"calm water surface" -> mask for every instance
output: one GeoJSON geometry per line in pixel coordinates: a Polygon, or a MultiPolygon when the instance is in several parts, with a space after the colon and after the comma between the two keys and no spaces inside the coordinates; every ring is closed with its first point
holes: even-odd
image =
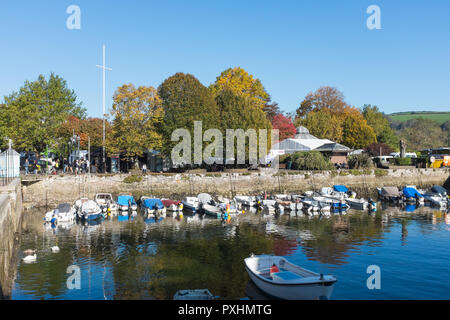
{"type": "Polygon", "coordinates": [[[20,250],[37,249],[37,262],[32,264],[18,262],[16,279],[13,291],[13,299],[171,299],[176,291],[181,289],[208,288],[213,294],[225,299],[237,299],[245,297],[260,299],[266,298],[249,279],[242,260],[252,253],[283,255],[293,262],[315,271],[335,275],[338,279],[331,299],[450,299],[450,214],[429,208],[383,208],[380,204],[378,213],[354,211],[326,218],[281,216],[277,218],[250,213],[234,218],[228,223],[186,214],[183,218],[145,219],[140,215],[130,219],[126,217],[114,218],[95,225],[60,225],[54,229],[42,225],[43,212],[26,212],[20,250]],[[381,290],[367,289],[367,268],[372,264],[381,268],[381,290]],[[81,288],[69,290],[67,286],[68,277],[67,268],[72,265],[79,266],[81,273],[81,288]],[[60,246],[60,253],[51,253],[50,248],[55,245],[60,246]]]}

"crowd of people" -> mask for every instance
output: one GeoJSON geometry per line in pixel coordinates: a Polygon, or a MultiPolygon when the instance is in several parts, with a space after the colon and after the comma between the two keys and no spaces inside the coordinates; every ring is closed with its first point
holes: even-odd
{"type": "Polygon", "coordinates": [[[61,161],[58,159],[48,159],[47,163],[45,164],[38,162],[32,163],[26,158],[23,166],[25,170],[25,174],[27,175],[31,173],[37,174],[38,173],[45,173],[47,168],[47,173],[49,174],[68,173],[77,175],[90,172],[90,164],[89,160],[84,158],[76,159],[71,162],[65,158],[61,161]]]}

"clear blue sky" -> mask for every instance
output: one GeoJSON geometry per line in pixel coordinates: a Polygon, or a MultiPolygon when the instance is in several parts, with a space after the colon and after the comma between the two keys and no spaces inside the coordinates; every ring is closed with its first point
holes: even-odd
{"type": "Polygon", "coordinates": [[[285,111],[294,111],[307,93],[325,85],[335,86],[344,93],[347,102],[358,107],[366,103],[378,105],[385,113],[412,110],[450,111],[450,1],[360,0],[332,1],[315,0],[275,1],[252,0],[126,1],[81,0],[61,1],[18,1],[0,2],[0,97],[19,89],[26,80],[35,80],[39,74],[54,72],[66,79],[70,88],[74,89],[91,116],[101,116],[101,70],[94,66],[101,63],[102,44],[107,45],[107,65],[114,70],[107,73],[107,106],[111,105],[113,90],[125,83],[157,86],[168,77],[177,72],[192,73],[207,87],[225,68],[239,66],[260,79],[272,98],[285,111]],[[367,6],[375,4],[381,8],[381,30],[368,30],[366,26],[367,6]],[[76,3],[81,9],[81,30],[66,29],[67,7],[76,3]]]}

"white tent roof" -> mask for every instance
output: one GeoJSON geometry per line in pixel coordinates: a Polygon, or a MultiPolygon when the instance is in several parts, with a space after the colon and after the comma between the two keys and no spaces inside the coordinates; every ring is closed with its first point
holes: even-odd
{"type": "MultiPolygon", "coordinates": [[[[269,154],[272,156],[275,156],[280,154],[291,153],[301,151],[311,151],[319,148],[323,146],[326,149],[330,148],[333,149],[337,148],[346,151],[350,151],[350,149],[342,145],[336,143],[328,139],[320,139],[310,134],[307,128],[301,126],[297,128],[297,133],[294,138],[289,138],[282,141],[273,145],[269,154]]],[[[330,151],[328,150],[319,150],[322,151],[330,151]]]]}
{"type": "Polygon", "coordinates": [[[273,149],[285,150],[286,152],[293,151],[310,151],[315,149],[325,144],[334,143],[327,139],[298,139],[288,138],[274,145],[272,148],[273,149]]]}

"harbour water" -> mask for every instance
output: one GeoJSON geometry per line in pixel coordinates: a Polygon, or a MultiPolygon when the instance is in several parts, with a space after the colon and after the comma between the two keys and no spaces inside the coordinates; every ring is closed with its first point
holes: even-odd
{"type": "Polygon", "coordinates": [[[279,217],[267,216],[250,212],[233,218],[228,222],[186,214],[181,218],[145,219],[141,216],[113,218],[97,224],[50,227],[42,225],[43,211],[24,212],[25,227],[22,231],[19,258],[25,249],[37,249],[37,262],[28,265],[18,259],[16,277],[12,293],[12,299],[171,299],[177,290],[206,288],[222,299],[262,299],[267,298],[249,279],[242,260],[251,254],[273,254],[285,256],[291,261],[311,270],[338,277],[331,299],[450,299],[450,214],[427,207],[416,208],[411,206],[405,208],[385,207],[379,204],[377,213],[350,210],[347,214],[336,214],[330,217],[315,217],[283,215],[279,217]],[[380,267],[381,289],[368,289],[367,280],[372,274],[366,271],[371,264],[380,267]],[[80,288],[69,289],[67,283],[73,272],[67,270],[72,265],[80,268],[80,288]],[[50,249],[55,244],[61,251],[53,254],[50,249]]]}

